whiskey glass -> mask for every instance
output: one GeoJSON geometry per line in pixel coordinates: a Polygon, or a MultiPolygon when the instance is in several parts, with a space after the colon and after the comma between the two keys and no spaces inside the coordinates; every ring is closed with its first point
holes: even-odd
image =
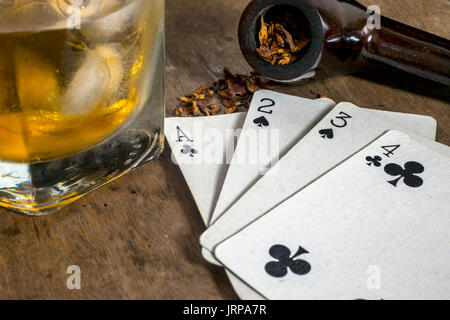
{"type": "Polygon", "coordinates": [[[0,206],[31,215],[40,215],[54,212],[159,155],[163,147],[164,101],[164,0],[0,0],[0,206]]]}

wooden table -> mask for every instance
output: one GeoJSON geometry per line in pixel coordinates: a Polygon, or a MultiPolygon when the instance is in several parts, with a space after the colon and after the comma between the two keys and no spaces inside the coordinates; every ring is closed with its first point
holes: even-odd
{"type": "MultiPolygon", "coordinates": [[[[118,298],[157,299],[232,299],[236,297],[222,269],[210,265],[201,257],[198,239],[204,228],[189,191],[178,169],[170,160],[170,153],[167,149],[162,157],[86,197],[57,214],[38,218],[31,218],[0,209],[0,298],[114,299],[118,298]],[[78,265],[81,269],[81,290],[68,290],[66,286],[68,265],[78,265]]],[[[167,113],[171,113],[177,102],[177,97],[221,76],[223,65],[235,72],[247,72],[251,70],[242,57],[237,43],[236,32],[239,16],[248,1],[242,0],[167,0],[167,113]]],[[[450,145],[450,106],[445,102],[347,76],[330,78],[323,72],[313,81],[280,89],[284,92],[310,98],[322,93],[332,99],[350,101],[365,107],[430,115],[438,120],[438,141],[450,145]]],[[[450,4],[448,0],[376,0],[383,14],[450,39],[448,23],[450,4]]],[[[365,6],[373,3],[369,0],[363,0],[365,6]]]]}

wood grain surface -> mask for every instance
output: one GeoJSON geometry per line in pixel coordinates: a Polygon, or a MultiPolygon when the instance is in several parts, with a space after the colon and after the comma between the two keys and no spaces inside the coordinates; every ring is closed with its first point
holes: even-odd
{"type": "MultiPolygon", "coordinates": [[[[0,298],[5,299],[195,299],[237,299],[222,269],[211,266],[202,259],[198,239],[204,228],[189,191],[178,168],[170,160],[170,150],[166,150],[162,157],[80,200],[57,214],[44,217],[32,218],[0,209],[0,298]],[[66,286],[68,265],[78,265],[81,269],[81,290],[68,290],[66,286]]],[[[167,114],[171,113],[177,103],[177,97],[219,77],[224,66],[235,72],[246,72],[250,71],[239,50],[236,34],[239,18],[247,0],[167,0],[167,41],[167,114]]],[[[450,105],[438,99],[404,91],[350,76],[329,77],[324,69],[313,81],[278,89],[283,92],[311,98],[321,94],[340,101],[350,101],[360,106],[403,112],[411,112],[433,116],[438,120],[438,141],[450,145],[450,105]]],[[[448,0],[363,0],[364,5],[378,4],[384,15],[450,39],[449,15],[450,5],[448,0]]]]}

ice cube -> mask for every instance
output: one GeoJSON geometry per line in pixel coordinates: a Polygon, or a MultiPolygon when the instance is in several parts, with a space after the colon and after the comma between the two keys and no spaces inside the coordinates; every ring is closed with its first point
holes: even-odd
{"type": "MultiPolygon", "coordinates": [[[[79,18],[87,19],[95,16],[99,14],[102,6],[103,0],[91,0],[87,1],[83,0],[69,0],[71,1],[63,0],[56,0],[59,7],[61,11],[62,11],[66,14],[74,14],[73,9],[78,9],[81,17],[79,18]]],[[[108,0],[104,2],[109,2],[108,0]]]]}
{"type": "Polygon", "coordinates": [[[81,20],[87,20],[92,18],[104,16],[105,15],[120,8],[125,2],[134,1],[132,0],[68,0],[46,0],[52,2],[53,6],[63,13],[67,16],[79,12],[81,20]]]}
{"type": "Polygon", "coordinates": [[[64,114],[69,115],[84,115],[88,114],[97,106],[98,106],[103,98],[107,100],[119,89],[123,76],[123,69],[120,54],[115,45],[109,44],[95,46],[95,49],[88,49],[86,56],[81,66],[76,72],[65,93],[62,100],[62,109],[64,114]]]}
{"type": "Polygon", "coordinates": [[[140,10],[142,6],[142,0],[134,0],[118,10],[106,16],[82,25],[81,31],[83,35],[91,41],[100,42],[108,42],[119,34],[125,32],[135,25],[136,21],[138,18],[140,10]]]}
{"type": "Polygon", "coordinates": [[[34,32],[46,30],[50,30],[65,29],[70,26],[73,26],[73,21],[77,21],[78,15],[82,22],[88,22],[93,19],[100,18],[117,10],[130,0],[32,0],[0,0],[0,33],[25,32],[34,32]]]}
{"type": "Polygon", "coordinates": [[[114,95],[119,89],[124,75],[124,71],[122,63],[121,56],[118,49],[119,45],[109,44],[103,45],[98,45],[95,50],[104,58],[108,67],[110,77],[108,85],[105,89],[104,94],[105,99],[114,95]]]}
{"type": "Polygon", "coordinates": [[[55,3],[62,0],[35,1],[33,0],[6,0],[0,2],[0,33],[25,32],[36,32],[44,30],[59,29],[65,26],[66,17],[59,9],[55,3]]]}

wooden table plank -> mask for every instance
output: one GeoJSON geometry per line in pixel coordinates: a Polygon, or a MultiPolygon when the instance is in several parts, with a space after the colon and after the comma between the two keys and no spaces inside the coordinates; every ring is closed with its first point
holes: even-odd
{"type": "MultiPolygon", "coordinates": [[[[201,257],[198,239],[204,227],[188,189],[178,169],[170,160],[170,153],[167,149],[162,157],[84,198],[57,214],[38,218],[31,218],[0,209],[0,298],[114,299],[123,298],[150,299],[236,299],[223,271],[206,263],[201,257]],[[69,265],[77,265],[81,267],[82,289],[70,291],[66,287],[66,270],[69,265]]],[[[250,72],[239,50],[236,37],[237,23],[247,1],[239,0],[167,0],[167,114],[171,113],[177,102],[177,97],[219,77],[223,66],[227,66],[234,72],[250,72]]],[[[365,107],[426,114],[438,119],[438,140],[450,146],[450,106],[442,101],[348,76],[330,77],[324,70],[314,81],[279,89],[283,92],[311,98],[320,93],[337,100],[350,101],[365,107]]],[[[446,0],[377,0],[383,14],[450,39],[450,29],[447,25],[450,5],[446,0]]],[[[371,5],[371,1],[363,0],[364,5],[371,5]]]]}

